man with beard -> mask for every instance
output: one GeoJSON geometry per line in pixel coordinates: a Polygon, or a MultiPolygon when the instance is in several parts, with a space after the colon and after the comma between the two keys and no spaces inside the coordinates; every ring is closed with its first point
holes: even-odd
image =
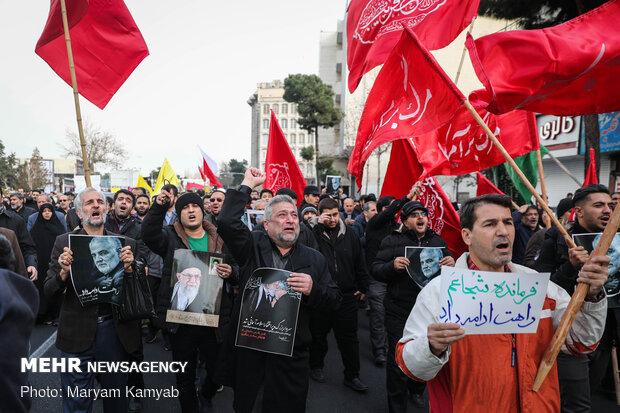
{"type": "Polygon", "coordinates": [[[222,208],[222,206],[226,197],[226,190],[219,188],[217,188],[211,193],[210,198],[211,212],[206,215],[205,219],[212,224],[217,228],[218,224],[218,218],[222,208]]]}
{"type": "MultiPolygon", "coordinates": [[[[61,373],[61,383],[63,391],[63,412],[82,412],[91,410],[93,402],[91,397],[73,396],[66,391],[68,387],[81,389],[84,393],[94,388],[95,374],[87,369],[87,363],[97,361],[126,361],[126,353],[137,351],[140,341],[139,320],[124,321],[118,320],[118,311],[113,311],[112,304],[93,304],[82,307],[70,282],[70,266],[73,261],[73,253],[68,246],[69,234],[62,234],[56,238],[44,288],[45,294],[49,297],[60,297],[62,302],[55,346],[61,350],[61,357],[80,359],[81,373],[75,372],[61,373]]],[[[92,188],[86,188],[78,194],[75,200],[75,207],[82,220],[82,228],[70,233],[97,236],[111,235],[104,227],[106,204],[104,194],[92,188]]],[[[128,410],[125,388],[127,382],[127,375],[122,373],[97,373],[102,389],[118,389],[122,397],[103,398],[104,413],[114,413],[128,410]]],[[[97,257],[94,258],[101,272],[109,272],[117,266],[113,263],[120,261],[124,273],[132,273],[136,244],[134,240],[125,237],[125,245],[115,259],[103,259],[102,251],[109,251],[109,246],[97,250],[98,241],[94,244],[97,257]]]]}
{"type": "Polygon", "coordinates": [[[512,214],[515,227],[515,240],[513,248],[512,262],[513,262],[522,266],[527,245],[532,236],[540,229],[538,225],[539,217],[538,209],[533,205],[524,205],[512,214]]]}
{"type": "Polygon", "coordinates": [[[150,199],[148,195],[137,195],[136,200],[135,206],[134,208],[136,212],[136,218],[138,222],[142,222],[148,211],[150,207],[150,199]]]}
{"type": "Polygon", "coordinates": [[[15,192],[10,195],[10,205],[12,210],[16,213],[26,222],[27,222],[29,216],[37,212],[32,208],[28,207],[24,205],[24,194],[17,192],[15,192]]]}
{"type": "Polygon", "coordinates": [[[200,281],[202,274],[199,268],[193,267],[183,269],[180,273],[176,273],[177,282],[175,283],[172,294],[171,303],[171,309],[181,311],[185,311],[192,303],[198,295],[200,286],[200,281]]]}
{"type": "Polygon", "coordinates": [[[440,273],[440,261],[443,257],[442,251],[440,249],[432,248],[424,248],[420,253],[420,264],[422,273],[425,278],[429,281],[440,273]]]}
{"type": "MultiPolygon", "coordinates": [[[[464,412],[516,412],[520,411],[541,412],[560,412],[560,396],[558,391],[557,370],[552,369],[539,390],[533,393],[532,386],[539,364],[570,301],[570,296],[554,282],[549,282],[536,334],[497,334],[467,335],[459,323],[444,323],[440,321],[441,277],[437,277],[421,290],[396,349],[396,358],[402,371],[415,380],[427,381],[431,411],[452,411],[454,406],[464,412]]],[[[459,210],[463,241],[470,249],[457,260],[455,267],[475,271],[530,273],[535,271],[511,262],[515,230],[510,210],[512,200],[506,195],[488,194],[467,200],[459,210]]],[[[606,311],[606,300],[602,288],[607,278],[608,257],[594,257],[592,264],[582,266],[577,281],[589,285],[587,297],[577,314],[561,351],[577,354],[587,354],[595,349],[602,334],[606,311]]]]}
{"type": "Polygon", "coordinates": [[[310,309],[322,308],[328,311],[339,307],[341,297],[338,288],[331,279],[326,260],[320,253],[297,242],[299,234],[299,220],[295,202],[287,195],[278,195],[270,200],[265,210],[264,231],[250,231],[241,219],[245,206],[250,200],[251,191],[265,182],[265,174],[253,167],[245,171],[244,179],[238,190],[229,189],[219,220],[218,232],[225,240],[236,260],[243,269],[238,287],[242,292],[255,269],[263,267],[268,267],[292,271],[288,283],[291,289],[302,294],[298,316],[292,357],[282,356],[234,346],[241,305],[241,295],[237,296],[232,316],[233,323],[227,338],[226,349],[219,372],[223,383],[234,387],[234,410],[239,413],[249,413],[255,410],[263,413],[296,412],[305,412],[308,387],[308,350],[311,340],[309,326],[310,309]]]}
{"type": "MultiPolygon", "coordinates": [[[[552,281],[561,286],[569,295],[573,294],[582,267],[590,256],[584,247],[568,248],[565,240],[561,233],[555,228],[551,228],[546,232],[544,241],[538,258],[535,263],[535,269],[540,272],[550,272],[552,281]]],[[[577,190],[572,199],[575,212],[575,222],[566,230],[570,235],[577,234],[602,232],[608,223],[612,209],[612,200],[606,187],[600,184],[591,184],[577,190]]],[[[559,354],[557,361],[562,403],[562,410],[567,412],[586,411],[590,410],[590,375],[588,358],[567,354],[559,354]]]]}
{"type": "Polygon", "coordinates": [[[149,248],[163,258],[163,272],[157,300],[158,325],[165,333],[164,337],[169,334],[173,360],[188,362],[186,369],[176,374],[176,380],[182,413],[195,413],[200,407],[204,412],[213,411],[212,399],[220,385],[214,381],[215,368],[220,356],[221,341],[227,330],[232,304],[232,291],[238,272],[236,265],[227,264],[233,261],[214,225],[204,219],[203,201],[197,193],[189,192],[176,198],[175,209],[178,220],[170,225],[163,225],[166,212],[174,195],[166,189],[162,189],[147,214],[142,225],[142,238],[149,248]],[[216,265],[217,275],[225,280],[221,297],[219,324],[217,328],[165,322],[168,307],[173,299],[173,291],[171,281],[174,258],[174,252],[179,249],[187,249],[206,252],[223,253],[226,264],[216,265]],[[195,384],[198,355],[205,364],[207,375],[198,394],[195,384]]]}
{"type": "MultiPolygon", "coordinates": [[[[403,206],[400,216],[404,228],[394,231],[383,240],[371,268],[372,274],[376,280],[388,284],[384,302],[385,308],[385,324],[388,342],[388,352],[386,378],[387,388],[388,408],[390,413],[402,413],[407,411],[408,394],[415,406],[419,408],[424,407],[425,403],[423,394],[425,388],[424,384],[411,380],[400,370],[397,364],[396,350],[397,342],[402,336],[404,326],[421,290],[419,286],[408,274],[406,270],[410,263],[405,254],[406,246],[425,247],[436,247],[447,248],[446,242],[432,230],[428,226],[428,209],[418,201],[409,201],[403,206]]],[[[445,257],[440,253],[444,257],[438,260],[440,265],[454,266],[454,260],[448,251],[445,257]]],[[[420,253],[420,260],[424,257],[420,253]]]]}

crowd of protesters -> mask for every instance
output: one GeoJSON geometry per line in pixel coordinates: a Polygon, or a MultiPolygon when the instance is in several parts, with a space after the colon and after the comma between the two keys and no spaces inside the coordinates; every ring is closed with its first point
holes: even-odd
{"type": "MultiPolygon", "coordinates": [[[[168,184],[153,198],[144,188],[121,189],[110,197],[90,187],[78,193],[0,192],[0,342],[10,349],[3,358],[26,356],[28,335],[18,332],[37,323],[58,326],[56,344],[63,357],[78,357],[82,362],[108,360],[142,361],[144,345],[161,345],[172,353],[172,360],[187,362],[189,367],[175,376],[181,412],[214,412],[213,399],[225,385],[234,389],[233,408],[238,412],[304,412],[310,379],[324,384],[323,366],[328,349],[327,335],[333,330],[343,366],[343,385],[360,394],[369,390],[360,374],[359,312],[368,312],[371,350],[376,366],[386,369],[386,405],[389,412],[405,413],[409,404],[419,408],[429,405],[433,411],[588,412],[593,391],[614,392],[610,356],[620,328],[620,308],[607,308],[606,281],[620,266],[617,256],[596,258],[588,264],[589,253],[582,247],[570,248],[557,228],[545,228],[543,212],[535,205],[524,205],[515,211],[509,196],[493,194],[470,199],[459,207],[462,235],[469,252],[453,258],[444,239],[429,227],[429,210],[415,199],[415,188],[404,197],[365,195],[357,198],[343,193],[332,195],[317,186],[306,186],[301,200],[292,189],[260,190],[266,176],[252,167],[238,188],[180,193],[178,188],[168,184]],[[421,289],[406,272],[411,261],[405,256],[405,247],[442,247],[440,265],[499,272],[548,272],[552,274],[537,334],[466,335],[460,324],[439,323],[439,276],[421,289]],[[145,320],[122,321],[111,304],[80,305],[70,280],[70,267],[74,259],[67,234],[119,235],[127,239],[119,257],[126,275],[144,267],[157,315],[145,320]],[[292,271],[288,285],[302,296],[292,358],[234,346],[242,292],[254,269],[268,267],[292,271]],[[172,293],[171,283],[173,258],[178,249],[221,253],[226,259],[215,268],[224,282],[218,328],[165,322],[172,293]],[[538,364],[578,282],[587,283],[590,289],[552,372],[538,393],[530,390],[538,364]],[[24,319],[10,321],[5,296],[17,292],[22,298],[24,319]],[[248,218],[247,210],[265,212],[248,218]]],[[[600,184],[582,187],[558,203],[555,213],[570,234],[602,233],[620,197],[600,184]]],[[[103,388],[145,387],[141,373],[83,373],[60,373],[63,386],[94,387],[95,378],[103,388]]],[[[0,391],[0,402],[14,411],[28,411],[29,400],[19,397],[17,387],[25,382],[22,374],[0,391]]],[[[139,397],[121,397],[103,399],[104,412],[143,411],[139,397]]],[[[90,398],[63,396],[63,412],[90,411],[93,402],[90,398]]]]}

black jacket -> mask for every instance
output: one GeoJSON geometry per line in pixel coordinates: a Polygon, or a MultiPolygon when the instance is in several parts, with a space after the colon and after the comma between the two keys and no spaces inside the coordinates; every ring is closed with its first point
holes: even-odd
{"type": "Polygon", "coordinates": [[[26,222],[16,213],[5,208],[0,214],[0,227],[6,228],[14,231],[17,237],[26,267],[32,266],[36,268],[37,266],[37,253],[34,242],[27,229],[26,222]]]}
{"type": "Polygon", "coordinates": [[[26,206],[22,206],[22,208],[18,211],[12,211],[14,212],[20,216],[25,222],[28,222],[28,217],[38,211],[34,209],[26,206]]]}
{"type": "MultiPolygon", "coordinates": [[[[551,280],[566,290],[569,295],[573,294],[577,282],[576,281],[579,271],[570,263],[568,250],[568,246],[563,236],[555,226],[545,232],[545,237],[538,258],[535,262],[534,267],[535,270],[542,273],[551,273],[551,280]]],[[[590,233],[575,221],[572,226],[567,229],[569,235],[585,233],[590,233]]]]}
{"type": "MultiPolygon", "coordinates": [[[[307,351],[312,340],[309,325],[310,310],[320,308],[333,311],[339,307],[341,300],[340,291],[331,278],[326,260],[318,251],[297,243],[292,249],[287,270],[308,274],[314,279],[310,296],[303,295],[299,311],[292,358],[249,350],[235,350],[234,345],[243,290],[253,271],[260,267],[273,267],[272,251],[275,247],[266,233],[262,231],[251,232],[241,220],[245,205],[249,202],[251,189],[243,184],[238,190],[229,189],[218,220],[219,224],[217,231],[223,238],[240,267],[239,288],[240,292],[235,301],[232,317],[233,321],[226,346],[230,359],[229,363],[251,371],[253,375],[262,376],[265,368],[265,360],[272,357],[286,361],[291,371],[300,368],[299,375],[307,374],[307,359],[300,359],[307,351]],[[302,363],[294,363],[297,359],[302,363]]],[[[235,382],[237,387],[244,386],[246,378],[238,376],[219,377],[224,384],[235,382]]],[[[252,386],[257,383],[255,379],[247,378],[247,385],[252,386]]],[[[236,369],[229,366],[225,373],[234,374],[236,369]]]]}
{"type": "Polygon", "coordinates": [[[409,230],[403,227],[402,231],[395,231],[383,240],[371,268],[371,274],[379,281],[387,283],[387,291],[384,301],[386,315],[396,316],[402,319],[407,319],[416,301],[418,295],[421,290],[408,274],[406,269],[400,270],[394,269],[394,258],[405,256],[405,246],[430,247],[443,247],[444,256],[451,256],[445,241],[432,230],[428,229],[422,239],[418,239],[414,231],[409,230]]]}
{"type": "Polygon", "coordinates": [[[402,207],[402,206],[410,200],[406,196],[402,198],[395,200],[382,211],[378,213],[369,220],[366,226],[366,260],[367,266],[369,269],[378,253],[382,240],[398,228],[398,224],[395,221],[394,217],[402,207]]]}
{"type": "Polygon", "coordinates": [[[365,259],[360,240],[351,227],[344,224],[343,220],[339,220],[339,224],[336,230],[330,232],[326,227],[318,222],[318,217],[314,217],[309,222],[319,246],[319,250],[327,260],[330,273],[343,295],[349,295],[359,291],[363,293],[367,292],[370,280],[365,263],[365,259]]]}
{"type": "MultiPolygon", "coordinates": [[[[142,223],[141,231],[142,239],[148,248],[163,258],[163,268],[156,309],[158,317],[156,321],[158,327],[175,334],[178,329],[178,324],[165,322],[167,310],[170,304],[172,294],[171,279],[174,251],[178,249],[189,249],[189,243],[187,235],[180,222],[178,221],[171,225],[163,225],[164,217],[168,207],[153,203],[142,223]]],[[[229,278],[225,278],[220,308],[219,325],[216,331],[216,338],[221,341],[230,319],[233,298],[232,293],[234,284],[238,275],[238,268],[225,248],[223,239],[218,236],[216,229],[211,223],[203,220],[203,227],[208,235],[208,252],[224,253],[224,261],[233,267],[233,271],[229,278]]]]}

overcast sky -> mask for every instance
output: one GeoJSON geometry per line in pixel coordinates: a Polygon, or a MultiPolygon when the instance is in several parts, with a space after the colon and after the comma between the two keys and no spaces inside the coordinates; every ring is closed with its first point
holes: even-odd
{"type": "MultiPolygon", "coordinates": [[[[129,155],[125,167],[138,169],[145,175],[168,158],[176,172],[182,174],[186,169],[195,170],[201,159],[196,144],[220,164],[232,158],[250,159],[250,108],[246,101],[256,89],[256,83],[285,78],[289,73],[318,73],[319,36],[321,31],[335,31],[337,22],[344,17],[346,0],[260,0],[219,1],[209,0],[125,0],[126,4],[142,33],[150,53],[102,111],[81,97],[82,116],[103,131],[110,131],[123,143],[129,155]]],[[[66,128],[77,131],[72,91],[33,50],[45,24],[49,10],[49,0],[0,0],[0,48],[3,54],[0,69],[0,137],[8,152],[15,152],[18,157],[29,157],[35,145],[47,159],[60,157],[61,151],[57,144],[65,142],[66,128]]]]}

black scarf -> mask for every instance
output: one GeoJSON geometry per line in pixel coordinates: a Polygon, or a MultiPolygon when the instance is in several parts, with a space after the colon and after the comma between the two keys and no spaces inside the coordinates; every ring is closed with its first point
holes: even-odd
{"type": "Polygon", "coordinates": [[[57,236],[66,232],[62,224],[56,215],[54,207],[49,202],[41,205],[37,218],[30,232],[36,247],[38,262],[38,271],[41,277],[45,280],[45,275],[48,269],[51,252],[57,236]],[[46,208],[53,212],[50,220],[43,219],[43,212],[46,208]]]}

